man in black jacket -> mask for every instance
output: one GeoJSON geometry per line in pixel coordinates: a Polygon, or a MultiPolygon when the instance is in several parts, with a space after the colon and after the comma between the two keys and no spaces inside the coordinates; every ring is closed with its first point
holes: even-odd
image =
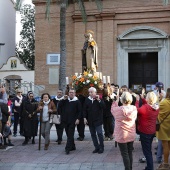
{"type": "Polygon", "coordinates": [[[96,95],[97,90],[93,87],[89,88],[89,96],[90,97],[86,98],[83,109],[84,123],[89,125],[89,127],[90,131],[94,146],[95,146],[95,151],[94,149],[93,153],[103,153],[104,149],[104,142],[102,129],[103,119],[103,109],[105,106],[103,100],[100,100],[99,95],[96,95]],[[96,132],[97,132],[98,138],[97,140],[96,132]],[[99,138],[99,143],[98,141],[99,138]]]}
{"type": "Polygon", "coordinates": [[[64,96],[64,100],[61,100],[58,107],[58,110],[61,115],[61,121],[64,125],[67,137],[67,141],[65,149],[67,155],[68,154],[71,153],[69,152],[76,149],[74,141],[74,137],[75,127],[78,123],[79,125],[79,121],[81,117],[82,111],[81,104],[77,97],[75,95],[75,91],[74,89],[70,89],[69,92],[69,96],[64,96]]]}
{"type": "MultiPolygon", "coordinates": [[[[62,123],[58,124],[55,124],[57,135],[58,138],[56,142],[58,142],[58,145],[60,145],[62,140],[63,132],[64,128],[62,123]]],[[[57,109],[57,113],[59,114],[58,110],[58,106],[60,101],[63,100],[63,91],[59,89],[57,93],[57,95],[53,100],[54,103],[57,109]]]]}

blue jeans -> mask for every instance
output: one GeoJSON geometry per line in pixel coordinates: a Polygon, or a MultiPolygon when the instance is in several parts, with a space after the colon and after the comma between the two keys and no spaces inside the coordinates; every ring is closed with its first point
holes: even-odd
{"type": "Polygon", "coordinates": [[[146,159],[147,163],[147,167],[144,169],[149,170],[154,170],[153,165],[152,149],[152,142],[155,135],[156,134],[145,134],[140,132],[140,138],[142,147],[143,153],[146,159]]]}
{"type": "Polygon", "coordinates": [[[99,150],[98,149],[104,150],[104,142],[102,129],[102,125],[98,125],[100,126],[89,126],[89,128],[91,135],[93,143],[95,147],[95,149],[99,150]],[[96,134],[97,131],[97,136],[96,134]],[[98,140],[97,138],[98,135],[98,140]],[[98,141],[99,138],[99,143],[98,141]]]}
{"type": "Polygon", "coordinates": [[[158,145],[156,159],[157,157],[157,161],[161,161],[162,159],[163,152],[162,141],[160,140],[158,140],[158,145]]]}

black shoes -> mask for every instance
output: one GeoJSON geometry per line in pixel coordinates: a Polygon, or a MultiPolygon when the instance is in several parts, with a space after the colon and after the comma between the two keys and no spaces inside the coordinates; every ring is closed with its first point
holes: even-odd
{"type": "Polygon", "coordinates": [[[67,155],[71,152],[68,150],[65,151],[67,155]]]}
{"type": "Polygon", "coordinates": [[[0,149],[6,149],[6,146],[4,145],[0,145],[0,149]]]}
{"type": "Polygon", "coordinates": [[[98,152],[98,154],[100,154],[104,152],[104,150],[103,149],[99,149],[98,152]]]}
{"type": "Polygon", "coordinates": [[[18,134],[13,134],[14,137],[18,136],[16,135],[18,134]]]}
{"type": "Polygon", "coordinates": [[[92,153],[98,153],[99,149],[95,149],[92,153]]]}
{"type": "Polygon", "coordinates": [[[76,147],[75,146],[73,147],[72,148],[70,151],[76,150],[76,147]]]}
{"type": "Polygon", "coordinates": [[[81,137],[78,137],[77,140],[82,141],[85,139],[81,137]]]}
{"type": "Polygon", "coordinates": [[[96,149],[91,153],[96,153],[100,154],[104,152],[104,149],[96,149]]]}
{"type": "Polygon", "coordinates": [[[62,142],[58,140],[58,145],[62,144],[60,143],[62,142]]]}
{"type": "Polygon", "coordinates": [[[24,146],[28,144],[28,141],[25,141],[21,144],[24,146]]]}

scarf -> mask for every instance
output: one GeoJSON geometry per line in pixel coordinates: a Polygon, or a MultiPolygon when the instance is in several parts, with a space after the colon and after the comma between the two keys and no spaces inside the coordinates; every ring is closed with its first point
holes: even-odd
{"type": "Polygon", "coordinates": [[[50,98],[47,102],[43,101],[44,105],[48,105],[50,102],[50,98]]]}
{"type": "Polygon", "coordinates": [[[22,101],[23,97],[22,95],[20,96],[17,95],[17,98],[22,101]]]}

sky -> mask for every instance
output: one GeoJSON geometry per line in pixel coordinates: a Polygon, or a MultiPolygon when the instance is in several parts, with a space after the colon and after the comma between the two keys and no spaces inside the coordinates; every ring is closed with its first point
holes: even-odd
{"type": "MultiPolygon", "coordinates": [[[[18,44],[20,40],[20,32],[22,27],[20,21],[21,17],[19,12],[16,12],[16,44],[18,44]]],[[[22,4],[23,2],[23,6],[25,4],[32,4],[32,0],[23,0],[22,4]]]]}

